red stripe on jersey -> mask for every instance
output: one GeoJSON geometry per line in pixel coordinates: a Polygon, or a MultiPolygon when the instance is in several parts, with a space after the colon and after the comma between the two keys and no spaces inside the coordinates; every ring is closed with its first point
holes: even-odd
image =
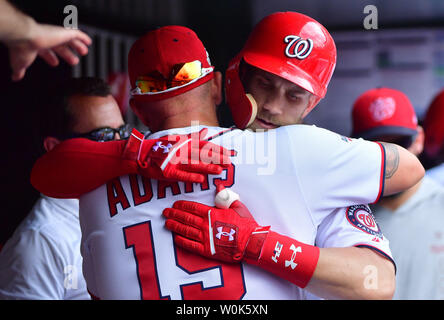
{"type": "Polygon", "coordinates": [[[93,300],[102,300],[93,294],[87,289],[88,292],[92,299],[93,300]]]}
{"type": "Polygon", "coordinates": [[[367,248],[372,250],[376,252],[384,257],[393,263],[395,270],[395,274],[397,270],[396,262],[395,264],[395,262],[391,256],[379,248],[373,246],[368,244],[362,243],[364,244],[357,244],[353,245],[354,247],[367,248]]]}
{"type": "Polygon", "coordinates": [[[203,140],[207,141],[211,141],[211,140],[216,138],[226,133],[233,131],[233,130],[237,128],[233,127],[232,128],[226,129],[212,136],[205,139],[203,140]]]}
{"type": "Polygon", "coordinates": [[[372,204],[377,203],[381,198],[383,194],[384,190],[385,177],[386,165],[386,155],[384,146],[381,144],[382,143],[376,142],[379,146],[381,150],[381,161],[380,180],[380,184],[377,198],[376,199],[372,204]]]}

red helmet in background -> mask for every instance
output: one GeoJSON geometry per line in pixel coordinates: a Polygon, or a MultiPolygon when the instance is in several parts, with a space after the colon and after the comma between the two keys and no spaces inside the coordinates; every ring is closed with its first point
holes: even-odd
{"type": "Polygon", "coordinates": [[[226,99],[237,127],[242,129],[246,127],[256,118],[256,105],[250,94],[246,94],[239,76],[239,68],[242,60],[255,67],[277,75],[303,88],[318,97],[318,101],[325,96],[328,84],[332,76],[336,63],[336,47],[334,41],[328,31],[317,21],[305,15],[294,12],[280,12],[269,15],[260,21],[253,30],[241,52],[230,62],[226,72],[226,99]]]}
{"type": "Polygon", "coordinates": [[[386,135],[409,136],[414,137],[418,132],[418,121],[415,110],[408,96],[399,90],[383,87],[385,88],[374,88],[366,91],[359,96],[353,104],[352,113],[352,137],[358,138],[361,137],[368,140],[374,140],[386,135]]]}
{"type": "Polygon", "coordinates": [[[444,89],[435,96],[427,110],[423,123],[425,136],[424,147],[424,152],[429,158],[436,159],[441,151],[444,149],[444,89]]]}

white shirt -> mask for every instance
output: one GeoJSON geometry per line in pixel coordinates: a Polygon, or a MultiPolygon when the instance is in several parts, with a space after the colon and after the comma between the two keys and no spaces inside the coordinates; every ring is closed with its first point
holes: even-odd
{"type": "Polygon", "coordinates": [[[78,199],[56,199],[48,197],[42,195],[35,204],[29,214],[22,222],[0,252],[0,299],[52,300],[59,299],[90,299],[82,273],[82,259],[80,253],[80,242],[81,238],[78,214],[78,199]]]}
{"type": "MultiPolygon", "coordinates": [[[[374,142],[346,138],[327,130],[307,125],[284,126],[264,133],[210,127],[208,135],[215,137],[210,141],[238,152],[231,159],[233,164],[219,176],[210,176],[204,184],[169,183],[146,179],[134,175],[117,178],[80,198],[80,219],[83,236],[81,249],[84,260],[84,272],[89,292],[102,299],[306,299],[304,290],[255,266],[244,264],[227,264],[193,255],[175,246],[172,233],[165,229],[162,210],[173,205],[176,200],[191,200],[214,206],[216,184],[220,183],[238,193],[245,205],[249,208],[259,225],[271,225],[272,230],[309,244],[344,246],[359,245],[378,247],[390,257],[388,242],[382,235],[364,206],[356,207],[362,203],[370,203],[376,201],[382,192],[384,177],[383,167],[384,155],[382,146],[374,142]],[[369,223],[368,229],[359,219],[369,223]]],[[[193,127],[157,132],[149,137],[155,138],[168,134],[184,134],[197,130],[193,127]]]]}
{"type": "Polygon", "coordinates": [[[416,193],[395,211],[389,210],[378,205],[373,208],[376,217],[385,235],[389,237],[392,251],[397,266],[395,299],[413,300],[421,300],[444,299],[444,189],[431,179],[425,177],[416,193]]]}
{"type": "Polygon", "coordinates": [[[444,163],[429,169],[426,172],[426,176],[427,176],[435,180],[435,181],[443,186],[444,186],[444,163]]]}

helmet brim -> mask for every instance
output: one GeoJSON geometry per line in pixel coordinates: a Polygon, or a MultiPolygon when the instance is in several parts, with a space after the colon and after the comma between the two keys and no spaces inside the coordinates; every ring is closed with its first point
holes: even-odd
{"type": "Polygon", "coordinates": [[[312,77],[297,66],[272,56],[254,52],[244,52],[243,57],[245,62],[255,67],[271,73],[287,80],[295,84],[316,96],[322,98],[325,96],[326,90],[318,86],[316,81],[312,77]]]}

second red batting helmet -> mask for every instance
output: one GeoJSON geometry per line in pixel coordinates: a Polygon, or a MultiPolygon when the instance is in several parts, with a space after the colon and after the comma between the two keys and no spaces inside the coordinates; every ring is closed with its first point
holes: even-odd
{"type": "Polygon", "coordinates": [[[440,152],[444,149],[444,128],[443,124],[444,118],[444,89],[435,96],[427,110],[426,114],[424,118],[424,128],[425,136],[424,147],[424,151],[427,156],[431,158],[436,158],[440,152]]]}
{"type": "Polygon", "coordinates": [[[238,128],[245,128],[255,119],[255,107],[251,97],[247,97],[239,77],[239,67],[242,60],[253,66],[281,77],[301,87],[321,99],[325,96],[328,84],[332,76],[336,63],[336,47],[334,41],[328,31],[317,21],[305,15],[294,12],[277,12],[266,17],[258,23],[250,35],[243,49],[230,63],[226,73],[226,99],[232,113],[234,122],[238,128]]]}

